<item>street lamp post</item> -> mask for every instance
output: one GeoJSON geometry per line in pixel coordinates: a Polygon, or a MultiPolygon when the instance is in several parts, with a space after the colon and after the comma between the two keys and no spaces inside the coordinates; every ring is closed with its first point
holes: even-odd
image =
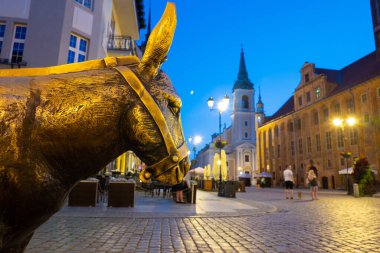
{"type": "Polygon", "coordinates": [[[188,138],[189,142],[189,143],[193,144],[194,158],[193,160],[195,161],[196,159],[196,145],[200,144],[202,141],[202,137],[198,135],[197,135],[193,138],[194,137],[190,137],[188,138]]]}
{"type": "MultiPolygon", "coordinates": [[[[341,127],[343,136],[344,143],[344,147],[346,150],[346,145],[348,147],[347,143],[348,139],[345,134],[345,127],[347,126],[351,127],[355,125],[356,123],[356,119],[352,117],[351,117],[344,120],[339,118],[335,118],[333,121],[334,126],[339,127],[341,127]]],[[[341,152],[341,156],[345,159],[346,163],[346,170],[347,192],[348,196],[350,194],[349,181],[349,173],[348,158],[353,154],[347,150],[343,152],[341,152]]]]}
{"type": "Polygon", "coordinates": [[[228,107],[229,102],[229,98],[226,94],[222,100],[218,102],[218,104],[217,108],[214,108],[214,100],[211,96],[208,100],[208,106],[211,112],[212,111],[216,111],[218,112],[219,120],[219,143],[218,147],[219,151],[219,159],[218,163],[219,167],[219,181],[218,192],[218,196],[223,196],[222,191],[222,178],[221,161],[222,145],[221,126],[221,118],[222,112],[224,112],[228,107]]]}

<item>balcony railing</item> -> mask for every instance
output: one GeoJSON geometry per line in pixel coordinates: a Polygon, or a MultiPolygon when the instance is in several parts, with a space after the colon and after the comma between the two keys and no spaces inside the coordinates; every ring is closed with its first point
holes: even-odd
{"type": "Polygon", "coordinates": [[[27,62],[23,61],[19,61],[17,62],[13,61],[10,59],[8,59],[0,58],[0,64],[10,65],[12,69],[16,67],[21,68],[21,66],[27,66],[27,62]]]}
{"type": "Polygon", "coordinates": [[[133,56],[134,54],[133,41],[131,37],[132,36],[117,36],[111,35],[109,38],[108,43],[108,47],[107,45],[108,50],[115,50],[126,51],[130,51],[133,56]]]}

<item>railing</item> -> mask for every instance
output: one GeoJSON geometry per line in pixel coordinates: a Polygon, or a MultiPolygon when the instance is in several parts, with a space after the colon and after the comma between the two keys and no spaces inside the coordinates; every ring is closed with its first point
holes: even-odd
{"type": "Polygon", "coordinates": [[[133,42],[131,36],[115,36],[111,35],[109,38],[107,47],[109,51],[110,50],[113,50],[130,51],[132,55],[134,55],[133,42]]]}
{"type": "Polygon", "coordinates": [[[12,68],[16,67],[21,68],[21,66],[27,66],[27,62],[23,61],[15,62],[16,61],[11,61],[11,59],[8,59],[0,58],[0,64],[11,65],[11,69],[12,68]]]}

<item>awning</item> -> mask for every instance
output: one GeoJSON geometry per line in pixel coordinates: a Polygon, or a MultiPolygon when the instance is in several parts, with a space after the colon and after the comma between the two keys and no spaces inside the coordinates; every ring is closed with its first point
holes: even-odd
{"type": "MultiPolygon", "coordinates": [[[[353,172],[353,168],[351,167],[348,168],[339,170],[339,174],[352,174],[353,172]]],[[[371,169],[371,170],[376,176],[378,173],[378,171],[374,169],[371,169]]]]}

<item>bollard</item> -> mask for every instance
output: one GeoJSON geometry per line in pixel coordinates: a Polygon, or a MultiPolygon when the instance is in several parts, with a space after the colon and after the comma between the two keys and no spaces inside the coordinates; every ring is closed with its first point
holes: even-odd
{"type": "Polygon", "coordinates": [[[354,197],[359,197],[360,196],[359,193],[359,187],[357,183],[356,183],[352,185],[354,186],[353,187],[354,197]]]}
{"type": "Polygon", "coordinates": [[[300,200],[302,197],[302,192],[300,191],[298,191],[298,199],[300,200]]]}

